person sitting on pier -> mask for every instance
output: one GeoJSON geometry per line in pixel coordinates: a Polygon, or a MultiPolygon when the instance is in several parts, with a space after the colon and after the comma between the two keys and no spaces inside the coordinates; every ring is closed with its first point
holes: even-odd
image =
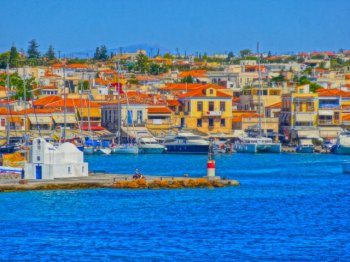
{"type": "Polygon", "coordinates": [[[143,176],[139,171],[137,168],[135,171],[134,177],[133,175],[133,179],[139,179],[143,178],[143,176]]]}

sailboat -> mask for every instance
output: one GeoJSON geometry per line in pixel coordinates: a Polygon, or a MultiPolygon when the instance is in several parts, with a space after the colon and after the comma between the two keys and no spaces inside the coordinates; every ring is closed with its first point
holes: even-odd
{"type": "Polygon", "coordinates": [[[258,70],[259,82],[258,103],[259,120],[258,129],[258,133],[259,133],[257,137],[242,137],[241,140],[234,145],[234,148],[237,153],[281,153],[281,144],[279,143],[273,142],[271,138],[265,137],[262,136],[262,132],[261,111],[261,91],[262,86],[261,81],[261,69],[260,60],[259,43],[257,44],[258,58],[258,70]]]}
{"type": "MultiPolygon", "coordinates": [[[[130,143],[129,139],[129,135],[127,138],[128,138],[128,143],[124,144],[121,143],[121,106],[120,95],[121,91],[120,82],[120,67],[119,62],[118,60],[117,69],[117,74],[118,78],[117,81],[118,96],[117,113],[118,117],[116,137],[117,139],[117,145],[113,146],[111,150],[112,150],[112,154],[137,154],[139,153],[139,149],[137,145],[130,143]]],[[[128,97],[126,92],[126,97],[127,107],[128,105],[128,97]]]]}
{"type": "MultiPolygon", "coordinates": [[[[0,155],[2,154],[13,153],[16,151],[17,147],[16,145],[10,143],[10,128],[9,117],[6,122],[6,144],[0,146],[0,155]]],[[[9,64],[7,64],[7,77],[6,81],[7,95],[7,109],[9,114],[11,114],[9,100],[9,90],[10,86],[9,72],[9,64]]]]}

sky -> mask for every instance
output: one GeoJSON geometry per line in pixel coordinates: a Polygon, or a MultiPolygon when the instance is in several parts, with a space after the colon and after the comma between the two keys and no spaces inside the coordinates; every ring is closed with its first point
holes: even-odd
{"type": "Polygon", "coordinates": [[[350,0],[208,0],[47,0],[0,0],[0,7],[0,51],[7,51],[13,42],[17,48],[27,50],[29,40],[36,39],[44,53],[51,43],[56,51],[64,53],[93,50],[98,46],[104,44],[109,48],[117,48],[133,45],[146,44],[161,48],[161,52],[170,51],[174,53],[177,47],[181,54],[186,50],[187,54],[196,52],[221,53],[232,51],[237,54],[239,50],[247,48],[255,51],[258,41],[262,52],[280,53],[306,51],[337,51],[341,48],[350,50],[350,0]]]}

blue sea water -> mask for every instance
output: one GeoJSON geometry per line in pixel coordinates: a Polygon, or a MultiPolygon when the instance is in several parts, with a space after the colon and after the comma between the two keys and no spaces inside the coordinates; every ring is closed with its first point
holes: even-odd
{"type": "MultiPolygon", "coordinates": [[[[111,189],[21,192],[0,194],[0,261],[59,261],[63,260],[84,261],[133,260],[150,261],[255,261],[277,260],[316,261],[350,261],[350,176],[341,173],[341,162],[349,157],[343,156],[312,154],[287,154],[267,155],[234,154],[217,156],[217,174],[241,181],[241,186],[217,189],[143,190],[115,190],[111,189]]],[[[131,174],[136,167],[144,174],[180,176],[186,173],[192,176],[205,176],[206,156],[160,155],[145,155],[133,156],[121,155],[117,156],[92,156],[86,157],[91,169],[104,170],[109,172],[131,174]]]]}

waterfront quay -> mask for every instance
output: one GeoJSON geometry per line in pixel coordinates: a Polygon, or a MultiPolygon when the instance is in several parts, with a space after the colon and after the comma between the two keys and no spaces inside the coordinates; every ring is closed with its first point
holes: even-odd
{"type": "Polygon", "coordinates": [[[221,179],[219,178],[214,180],[205,178],[182,177],[162,176],[155,176],[147,175],[140,179],[134,179],[133,175],[117,174],[105,174],[102,172],[95,172],[86,177],[62,178],[51,180],[26,180],[20,179],[20,175],[12,174],[0,177],[0,192],[26,191],[35,190],[53,190],[103,188],[128,189],[159,189],[196,188],[209,188],[229,186],[238,186],[239,182],[236,180],[221,179]]]}

